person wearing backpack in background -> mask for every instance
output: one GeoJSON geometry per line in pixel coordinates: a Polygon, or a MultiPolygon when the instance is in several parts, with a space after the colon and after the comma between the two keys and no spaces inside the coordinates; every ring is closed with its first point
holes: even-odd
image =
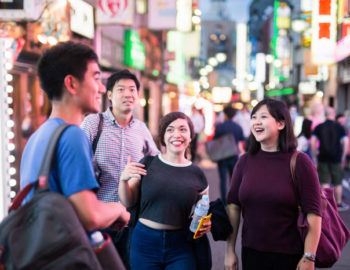
{"type": "Polygon", "coordinates": [[[317,169],[320,182],[322,187],[329,187],[329,177],[331,178],[331,182],[334,187],[335,197],[338,207],[338,211],[344,211],[349,209],[349,206],[342,201],[342,188],[343,170],[346,160],[346,156],[348,149],[348,137],[343,126],[335,121],[336,114],[334,108],[328,106],[325,111],[326,121],[318,125],[312,133],[311,142],[311,149],[314,160],[317,160],[317,169]],[[318,155],[317,153],[317,140],[319,140],[319,144],[318,155]]]}
{"type": "MultiPolygon", "coordinates": [[[[101,95],[106,91],[100,80],[101,72],[99,68],[97,55],[93,50],[85,45],[69,41],[69,42],[60,43],[44,52],[38,63],[38,74],[41,87],[46,93],[52,105],[52,111],[48,120],[40,126],[38,130],[31,136],[26,145],[22,156],[20,173],[21,189],[27,184],[35,182],[44,155],[44,151],[51,135],[56,128],[64,123],[72,124],[63,133],[59,140],[55,154],[48,184],[51,191],[57,192],[65,196],[73,206],[81,223],[87,232],[105,228],[110,226],[114,229],[121,230],[128,224],[130,215],[122,204],[114,202],[105,203],[97,199],[94,189],[99,187],[94,173],[91,147],[87,137],[79,126],[85,114],[98,111],[101,101],[101,95]]],[[[27,202],[33,195],[33,191],[26,197],[27,202]]]]}
{"type": "MultiPolygon", "coordinates": [[[[97,193],[98,199],[107,202],[119,202],[118,189],[120,176],[127,163],[129,155],[134,163],[138,161],[147,155],[157,155],[159,151],[145,123],[133,117],[133,112],[138,101],[140,86],[140,82],[134,74],[125,69],[112,74],[107,81],[107,96],[111,105],[100,117],[99,114],[91,114],[86,117],[82,123],[81,127],[88,137],[89,141],[93,145],[98,132],[99,124],[101,129],[100,136],[95,144],[94,155],[96,164],[100,171],[100,175],[99,179],[100,187],[97,193]]],[[[130,269],[129,264],[129,253],[128,248],[129,232],[129,228],[125,228],[122,232],[113,231],[108,229],[106,230],[110,235],[127,269],[130,269]]]]}
{"type": "MultiPolygon", "coordinates": [[[[236,112],[231,103],[225,106],[223,110],[225,121],[215,126],[215,133],[213,139],[216,139],[227,134],[231,133],[235,139],[236,145],[231,146],[238,148],[238,152],[241,154],[245,152],[244,148],[245,137],[244,139],[243,131],[240,125],[233,121],[233,117],[235,116],[236,112]]],[[[218,168],[220,179],[220,192],[222,201],[226,204],[227,177],[227,173],[229,173],[229,180],[231,180],[235,165],[238,159],[239,155],[237,155],[226,158],[218,161],[218,168]]]]}

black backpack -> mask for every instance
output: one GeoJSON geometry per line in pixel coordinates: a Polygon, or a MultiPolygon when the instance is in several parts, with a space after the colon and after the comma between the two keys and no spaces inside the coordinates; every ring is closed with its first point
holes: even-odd
{"type": "Polygon", "coordinates": [[[338,153],[339,140],[340,140],[338,135],[337,132],[337,127],[336,123],[332,123],[331,125],[323,126],[320,130],[320,134],[322,139],[323,139],[320,143],[320,154],[322,154],[322,156],[326,156],[329,158],[333,159],[337,157],[338,153]]]}
{"type": "Polygon", "coordinates": [[[10,208],[10,214],[0,223],[0,269],[12,270],[13,269],[39,269],[43,270],[80,269],[102,270],[101,266],[94,252],[87,235],[73,207],[66,197],[56,192],[51,192],[48,187],[47,182],[49,178],[51,165],[59,138],[61,134],[69,125],[67,124],[62,124],[53,132],[47,146],[39,172],[37,180],[34,184],[29,184],[20,191],[14,200],[10,208]],[[23,200],[34,186],[34,195],[25,205],[20,206],[23,200]]]}

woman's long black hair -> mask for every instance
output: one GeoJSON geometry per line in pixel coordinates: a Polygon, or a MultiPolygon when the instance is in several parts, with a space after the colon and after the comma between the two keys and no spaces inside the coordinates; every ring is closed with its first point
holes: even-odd
{"type": "MultiPolygon", "coordinates": [[[[252,110],[251,117],[265,104],[267,108],[272,117],[278,122],[285,122],[285,127],[279,132],[278,145],[278,150],[282,152],[291,152],[295,150],[297,146],[297,141],[293,130],[293,126],[291,118],[290,113],[287,106],[284,102],[268,98],[259,102],[252,110]]],[[[249,139],[249,144],[248,153],[253,154],[257,153],[261,149],[261,145],[255,138],[251,132],[249,139]]]]}

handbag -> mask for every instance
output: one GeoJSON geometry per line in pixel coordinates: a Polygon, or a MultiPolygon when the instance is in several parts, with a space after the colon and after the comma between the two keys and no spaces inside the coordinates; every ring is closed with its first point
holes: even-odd
{"type": "MultiPolygon", "coordinates": [[[[319,268],[330,268],[340,257],[343,249],[350,237],[350,233],[338,213],[336,202],[334,196],[334,192],[332,188],[320,188],[321,202],[322,223],[320,239],[316,253],[316,257],[315,266],[319,268]]],[[[303,212],[299,204],[299,210],[297,224],[299,233],[304,243],[308,229],[307,214],[303,212]]],[[[290,166],[293,182],[294,190],[299,203],[300,202],[298,193],[295,182],[296,180],[295,175],[296,159],[299,152],[295,151],[291,157],[290,166]]]]}
{"type": "Polygon", "coordinates": [[[58,141],[62,132],[70,125],[66,124],[62,124],[55,130],[51,136],[45,151],[36,182],[26,185],[18,194],[10,207],[10,214],[0,223],[0,269],[12,270],[13,269],[39,269],[43,270],[80,269],[103,270],[93,250],[92,246],[84,229],[73,207],[66,197],[56,192],[50,192],[47,182],[49,178],[51,166],[58,141]],[[34,195],[26,204],[20,206],[23,200],[34,187],[34,195]]]}
{"type": "Polygon", "coordinates": [[[232,133],[228,133],[218,138],[210,140],[211,141],[206,142],[206,150],[208,154],[210,159],[214,162],[215,162],[231,157],[236,156],[239,154],[236,143],[235,139],[232,133]]]}

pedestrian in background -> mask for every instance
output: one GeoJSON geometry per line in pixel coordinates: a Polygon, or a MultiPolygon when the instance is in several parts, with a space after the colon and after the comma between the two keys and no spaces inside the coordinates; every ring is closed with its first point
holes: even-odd
{"type": "MultiPolygon", "coordinates": [[[[236,111],[230,103],[224,107],[223,113],[224,111],[224,119],[225,119],[223,123],[219,123],[215,128],[215,133],[213,139],[216,139],[227,134],[231,133],[235,139],[236,145],[231,146],[237,148],[239,153],[245,153],[244,146],[244,138],[243,131],[240,125],[239,125],[232,120],[235,115],[236,111]]],[[[227,172],[229,175],[229,179],[233,178],[232,177],[233,171],[235,166],[238,159],[238,152],[237,155],[223,159],[218,161],[218,166],[220,181],[220,186],[221,198],[224,204],[226,200],[227,172]]]]}
{"type": "MultiPolygon", "coordinates": [[[[138,100],[139,94],[140,84],[136,76],[127,70],[122,70],[111,75],[107,81],[107,96],[112,106],[102,113],[102,120],[98,114],[91,114],[86,117],[81,125],[81,127],[88,137],[91,145],[93,144],[98,132],[100,121],[102,121],[100,137],[98,140],[95,151],[95,161],[97,166],[100,170],[100,178],[99,176],[100,187],[97,192],[97,197],[104,202],[119,202],[118,189],[120,176],[126,165],[129,155],[134,163],[138,161],[146,155],[157,155],[159,151],[146,125],[133,117],[133,112],[138,100]]],[[[122,232],[107,230],[111,237],[127,269],[130,269],[129,264],[129,253],[128,249],[129,229],[125,228],[122,232]]]]}
{"type": "MultiPolygon", "coordinates": [[[[140,211],[139,218],[132,235],[130,255],[131,269],[136,270],[177,269],[186,270],[196,269],[194,250],[191,242],[187,240],[189,228],[189,219],[192,208],[203,194],[208,194],[209,189],[207,180],[202,170],[188,159],[186,152],[194,135],[193,125],[189,117],[180,112],[173,112],[168,114],[161,119],[158,138],[159,142],[165,148],[164,152],[153,158],[148,166],[146,171],[143,165],[145,158],[138,163],[129,161],[121,177],[119,187],[119,195],[122,202],[125,206],[130,207],[136,204],[140,204],[140,211]]],[[[201,235],[207,233],[212,226],[208,222],[201,231],[201,235]]]]}
{"type": "Polygon", "coordinates": [[[312,125],[312,121],[306,118],[304,118],[301,131],[297,139],[297,150],[303,152],[309,156],[312,161],[313,159],[311,151],[311,137],[312,131],[311,129],[312,125]]]}
{"type": "Polygon", "coordinates": [[[326,121],[316,127],[312,134],[311,143],[312,154],[315,160],[317,160],[317,169],[320,182],[323,187],[329,187],[331,183],[334,187],[335,197],[338,207],[338,211],[344,211],[349,209],[349,206],[342,201],[342,189],[343,169],[346,163],[346,156],[348,149],[348,145],[349,143],[347,134],[343,126],[335,121],[336,114],[334,108],[328,106],[325,111],[326,115],[326,121]],[[319,147],[317,150],[317,139],[319,142],[319,147]]]}
{"type": "Polygon", "coordinates": [[[248,140],[250,133],[250,114],[247,108],[246,104],[244,104],[241,110],[238,111],[233,118],[234,122],[235,122],[241,126],[245,140],[246,141],[248,140]]]}
{"type": "Polygon", "coordinates": [[[202,112],[193,105],[192,110],[191,120],[193,124],[194,128],[195,135],[190,145],[191,145],[191,161],[194,162],[197,156],[198,136],[199,138],[200,133],[203,131],[205,124],[204,118],[202,112]]]}
{"type": "Polygon", "coordinates": [[[79,126],[85,114],[97,112],[101,103],[101,95],[106,91],[100,80],[101,73],[98,63],[98,58],[94,51],[84,45],[72,42],[65,42],[57,45],[45,51],[39,61],[38,68],[38,73],[41,86],[46,93],[52,105],[52,111],[50,116],[30,138],[22,154],[20,179],[22,188],[31,181],[35,181],[43,158],[46,146],[53,131],[60,125],[64,123],[72,124],[63,133],[59,140],[50,174],[49,185],[50,190],[57,192],[65,196],[72,204],[85,230],[89,231],[101,229],[110,226],[115,229],[122,229],[128,223],[130,215],[121,203],[113,202],[105,203],[97,199],[94,190],[100,187],[95,178],[92,159],[91,147],[86,136],[79,126]]]}
{"type": "Polygon", "coordinates": [[[295,173],[296,177],[296,187],[300,196],[300,202],[302,209],[306,212],[309,225],[309,229],[304,245],[297,230],[298,202],[294,189],[290,168],[291,157],[296,148],[296,139],[294,135],[291,118],[287,107],[283,102],[271,99],[265,99],[257,104],[252,111],[250,124],[251,130],[250,142],[248,152],[240,157],[234,172],[227,198],[227,211],[234,231],[227,241],[225,260],[225,270],[233,269],[238,270],[238,261],[235,248],[241,213],[243,218],[242,241],[242,262],[243,270],[297,270],[310,270],[315,268],[313,258],[317,248],[321,230],[320,187],[316,170],[311,161],[306,154],[301,153],[297,156],[295,173]]]}

